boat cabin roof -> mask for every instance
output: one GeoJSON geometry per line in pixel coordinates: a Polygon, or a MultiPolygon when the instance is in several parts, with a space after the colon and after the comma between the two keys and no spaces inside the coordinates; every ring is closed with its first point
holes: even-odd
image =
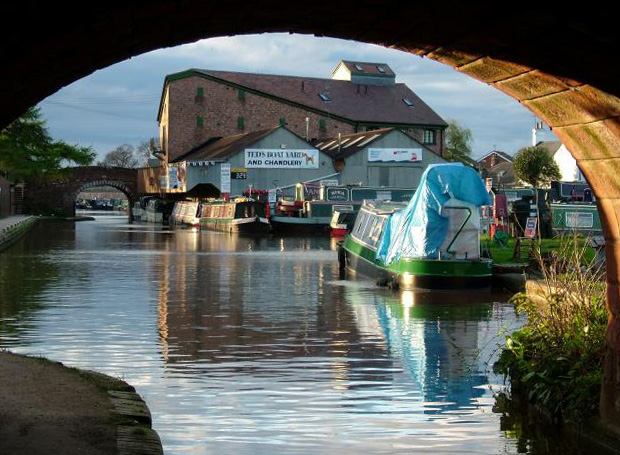
{"type": "Polygon", "coordinates": [[[398,202],[375,200],[365,200],[362,209],[374,212],[378,214],[383,214],[387,215],[392,213],[403,209],[407,206],[408,202],[398,202]]]}

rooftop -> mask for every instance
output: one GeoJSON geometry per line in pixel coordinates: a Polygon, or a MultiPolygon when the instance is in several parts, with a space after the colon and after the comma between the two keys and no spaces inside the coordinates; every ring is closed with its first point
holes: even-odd
{"type": "Polygon", "coordinates": [[[231,156],[241,151],[280,128],[280,126],[272,128],[266,129],[248,133],[218,138],[212,138],[195,147],[186,153],[175,158],[170,162],[195,161],[202,161],[223,159],[231,156]]]}
{"type": "Polygon", "coordinates": [[[330,79],[223,71],[203,69],[192,69],[182,72],[166,76],[166,85],[178,79],[197,76],[223,83],[261,95],[277,99],[281,101],[315,111],[324,115],[360,123],[411,126],[432,126],[446,128],[446,122],[404,84],[400,83],[389,86],[372,86],[358,84],[348,81],[330,79]]]}

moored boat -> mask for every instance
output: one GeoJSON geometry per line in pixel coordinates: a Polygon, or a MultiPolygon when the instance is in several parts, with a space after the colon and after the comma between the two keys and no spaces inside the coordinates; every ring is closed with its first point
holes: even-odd
{"type": "Polygon", "coordinates": [[[200,222],[201,204],[196,201],[179,201],[175,203],[171,216],[172,222],[176,224],[185,224],[191,226],[199,226],[200,222]]]}
{"type": "Polygon", "coordinates": [[[231,201],[219,200],[208,201],[201,203],[200,223],[201,228],[220,231],[235,233],[256,234],[269,232],[270,228],[268,217],[268,205],[267,203],[247,198],[237,198],[231,201]]]}
{"type": "Polygon", "coordinates": [[[430,166],[425,172],[418,189],[408,204],[376,201],[367,201],[360,210],[353,228],[343,244],[347,268],[351,271],[396,283],[403,289],[425,288],[438,289],[449,289],[465,287],[484,287],[490,284],[492,276],[492,261],[480,257],[480,206],[491,202],[483,182],[473,169],[454,163],[430,166]]]}
{"type": "Polygon", "coordinates": [[[322,187],[319,192],[313,195],[311,200],[305,200],[309,196],[303,190],[303,185],[298,183],[294,200],[286,199],[281,199],[276,203],[274,213],[270,220],[275,233],[290,233],[295,234],[304,233],[327,234],[331,232],[330,224],[336,211],[342,212],[348,210],[357,213],[364,200],[370,199],[400,201],[409,200],[414,192],[411,188],[370,187],[352,186],[338,186],[322,187]]]}
{"type": "Polygon", "coordinates": [[[352,208],[346,208],[338,209],[334,210],[329,226],[330,235],[333,237],[345,237],[350,231],[356,219],[357,211],[352,208]]]}

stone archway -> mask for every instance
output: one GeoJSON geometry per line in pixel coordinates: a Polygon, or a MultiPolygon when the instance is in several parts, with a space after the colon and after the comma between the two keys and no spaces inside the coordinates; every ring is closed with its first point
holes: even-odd
{"type": "Polygon", "coordinates": [[[147,51],[209,37],[264,32],[283,32],[311,33],[385,45],[443,62],[514,97],[551,126],[577,160],[598,199],[607,244],[609,329],[607,338],[608,352],[601,411],[605,419],[620,425],[620,145],[620,68],[615,62],[620,37],[613,14],[605,8],[579,8],[540,3],[533,9],[510,5],[501,11],[493,6],[452,1],[437,3],[382,1],[345,1],[337,3],[319,0],[303,7],[269,0],[257,4],[242,0],[215,3],[185,2],[117,2],[112,0],[82,11],[70,5],[11,3],[3,11],[8,23],[0,32],[5,50],[0,75],[0,99],[4,102],[0,117],[0,127],[4,126],[27,108],[67,84],[100,68],[147,51]]]}
{"type": "Polygon", "coordinates": [[[128,217],[131,222],[133,218],[132,208],[135,197],[131,189],[126,185],[122,182],[111,180],[107,180],[95,180],[84,184],[77,188],[73,194],[72,198],[73,200],[74,216],[75,214],[75,203],[80,193],[81,193],[89,188],[102,187],[110,187],[114,188],[118,190],[125,195],[128,201],[128,217]]]}
{"type": "Polygon", "coordinates": [[[129,203],[129,216],[131,220],[131,209],[137,193],[137,177],[138,171],[134,169],[101,167],[97,166],[72,167],[70,174],[56,180],[37,185],[33,183],[28,184],[26,192],[26,205],[30,213],[38,214],[41,210],[70,217],[75,216],[75,204],[78,194],[85,189],[93,187],[109,186],[117,189],[126,195],[129,203]]]}

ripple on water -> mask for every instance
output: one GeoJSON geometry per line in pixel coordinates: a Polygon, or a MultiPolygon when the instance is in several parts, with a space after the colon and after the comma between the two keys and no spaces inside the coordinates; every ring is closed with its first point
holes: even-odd
{"type": "Polygon", "coordinates": [[[500,416],[492,412],[493,391],[501,389],[503,383],[487,367],[503,328],[510,330],[522,323],[510,308],[494,296],[462,305],[454,304],[464,296],[425,294],[405,296],[378,288],[369,280],[339,280],[334,243],[325,238],[251,238],[125,224],[123,218],[76,224],[43,225],[5,256],[27,268],[21,271],[0,266],[0,290],[11,299],[0,303],[0,345],[22,353],[41,355],[78,367],[92,369],[130,381],[147,401],[167,454],[234,453],[238,455],[305,454],[518,453],[517,440],[500,429],[500,416]]]}

